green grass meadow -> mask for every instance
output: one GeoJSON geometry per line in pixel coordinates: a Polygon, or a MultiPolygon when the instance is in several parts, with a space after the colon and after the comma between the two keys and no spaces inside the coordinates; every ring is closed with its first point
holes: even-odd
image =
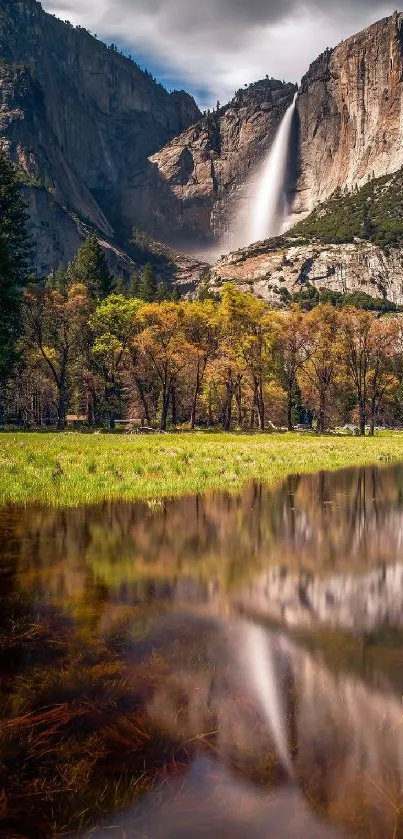
{"type": "Polygon", "coordinates": [[[308,434],[229,435],[204,433],[143,436],[92,435],[73,433],[11,433],[0,433],[0,504],[41,502],[53,506],[73,506],[112,500],[154,499],[215,489],[234,490],[251,480],[256,479],[271,483],[292,474],[403,460],[403,433],[384,433],[372,438],[338,437],[318,437],[308,434]]]}

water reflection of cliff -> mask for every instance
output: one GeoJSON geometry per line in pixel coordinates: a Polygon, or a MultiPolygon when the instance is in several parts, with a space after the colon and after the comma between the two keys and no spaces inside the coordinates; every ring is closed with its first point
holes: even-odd
{"type": "MultiPolygon", "coordinates": [[[[3,556],[14,557],[21,586],[51,592],[59,597],[78,597],[97,585],[116,598],[135,595],[139,584],[148,581],[155,592],[159,587],[175,596],[175,583],[187,580],[189,592],[196,597],[215,587],[228,592],[258,578],[259,572],[282,567],[298,572],[311,572],[316,575],[360,574],[383,565],[396,563],[401,554],[403,539],[403,466],[389,469],[366,469],[291,478],[276,489],[252,484],[238,496],[217,493],[152,504],[105,504],[101,506],[61,511],[40,508],[12,509],[0,512],[0,529],[3,535],[3,556]]],[[[186,584],[180,590],[186,594],[186,584]]]]}
{"type": "MultiPolygon", "coordinates": [[[[3,689],[3,703],[20,738],[24,725],[28,744],[39,741],[38,764],[54,775],[60,743],[67,750],[74,773],[87,735],[75,719],[91,692],[93,720],[102,719],[97,767],[112,803],[101,810],[106,824],[90,833],[97,839],[200,839],[266,839],[270,837],[314,839],[403,839],[403,630],[403,562],[401,558],[403,531],[403,466],[294,478],[274,489],[252,484],[239,496],[220,494],[149,504],[116,504],[62,511],[34,508],[1,510],[0,593],[0,629],[3,633],[3,658],[9,666],[7,649],[16,649],[3,689]],[[152,756],[147,792],[137,801],[137,777],[127,780],[128,755],[133,757],[133,734],[140,718],[155,737],[156,757],[152,756]],[[42,730],[33,733],[27,706],[45,727],[43,709],[50,718],[49,745],[43,752],[42,730]],[[67,708],[73,725],[61,739],[51,720],[67,708]],[[250,621],[257,614],[281,627],[276,633],[250,621]],[[114,789],[129,784],[113,815],[114,789]],[[102,766],[108,737],[114,745],[106,768],[102,766]],[[102,705],[109,690],[113,702],[102,705]],[[71,758],[71,738],[78,749],[71,758]]],[[[98,775],[93,774],[85,824],[97,824],[98,775]]],[[[26,802],[26,753],[19,745],[23,769],[18,794],[26,802]]],[[[11,782],[16,777],[14,745],[10,756],[11,782]]],[[[74,800],[82,784],[76,780],[68,793],[74,800]]],[[[61,802],[60,824],[68,824],[61,802]]],[[[90,759],[95,759],[91,729],[90,759]]]]}
{"type": "Polygon", "coordinates": [[[403,835],[403,721],[400,698],[391,692],[371,689],[352,676],[333,676],[316,655],[309,654],[286,638],[243,621],[191,621],[186,617],[161,622],[147,648],[168,664],[167,677],[148,702],[147,712],[157,723],[161,733],[176,742],[193,744],[201,739],[191,766],[178,781],[154,792],[132,810],[114,819],[115,828],[108,826],[90,835],[115,838],[125,829],[128,837],[193,837],[269,837],[300,838],[352,836],[356,839],[400,839],[403,835]],[[268,695],[264,709],[259,690],[251,677],[250,660],[256,653],[261,670],[276,687],[276,694],[268,695]]]}

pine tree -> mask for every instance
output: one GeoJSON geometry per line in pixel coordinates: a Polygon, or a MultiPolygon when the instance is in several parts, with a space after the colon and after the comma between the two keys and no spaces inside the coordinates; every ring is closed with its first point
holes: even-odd
{"type": "Polygon", "coordinates": [[[145,267],[140,279],[139,288],[139,298],[147,302],[152,302],[156,299],[157,289],[157,285],[155,275],[151,264],[149,262],[145,267]]]}
{"type": "Polygon", "coordinates": [[[181,294],[179,289],[178,286],[174,286],[174,287],[171,293],[170,298],[172,302],[179,302],[181,298],[181,294]]]}
{"type": "Polygon", "coordinates": [[[165,283],[161,281],[158,284],[155,297],[156,302],[161,302],[167,300],[169,296],[167,293],[167,289],[165,283]]]}
{"type": "Polygon", "coordinates": [[[137,273],[133,273],[130,283],[129,297],[134,298],[140,298],[140,277],[137,273]]]}
{"type": "Polygon", "coordinates": [[[8,246],[5,236],[0,233],[0,416],[2,412],[2,393],[4,385],[8,378],[13,364],[16,359],[15,345],[20,329],[20,309],[21,299],[20,288],[16,283],[8,246]]]}
{"type": "Polygon", "coordinates": [[[60,265],[53,273],[48,276],[46,283],[46,288],[53,290],[59,291],[63,295],[66,293],[68,284],[68,279],[65,271],[60,265]]]}
{"type": "Polygon", "coordinates": [[[22,198],[15,168],[5,153],[0,151],[0,422],[2,421],[4,409],[4,388],[12,372],[12,368],[17,358],[16,343],[21,331],[21,307],[22,289],[27,280],[30,255],[29,241],[26,229],[25,205],[22,198]]]}
{"type": "Polygon", "coordinates": [[[113,293],[128,298],[130,295],[128,285],[124,277],[120,275],[114,284],[113,293]]]}
{"type": "Polygon", "coordinates": [[[15,285],[21,287],[26,283],[31,254],[26,227],[26,206],[22,198],[16,170],[11,160],[4,152],[0,150],[0,234],[2,238],[2,248],[6,247],[8,252],[9,267],[13,275],[15,285]]]}
{"type": "Polygon", "coordinates": [[[103,251],[99,244],[96,236],[92,235],[85,240],[79,249],[74,260],[69,265],[67,271],[68,280],[70,285],[78,283],[82,284],[86,287],[90,298],[98,300],[103,299],[109,295],[113,289],[113,278],[108,269],[103,251]]]}

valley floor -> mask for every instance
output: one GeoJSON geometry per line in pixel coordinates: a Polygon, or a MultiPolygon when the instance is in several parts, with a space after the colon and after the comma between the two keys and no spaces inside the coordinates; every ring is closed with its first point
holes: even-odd
{"type": "Polygon", "coordinates": [[[40,502],[52,506],[73,506],[112,500],[148,500],[215,489],[234,491],[250,480],[256,479],[270,483],[292,474],[403,460],[403,433],[384,433],[372,438],[338,437],[315,437],[309,434],[271,434],[263,435],[194,433],[185,435],[125,436],[91,435],[72,433],[0,433],[0,504],[40,502]]]}

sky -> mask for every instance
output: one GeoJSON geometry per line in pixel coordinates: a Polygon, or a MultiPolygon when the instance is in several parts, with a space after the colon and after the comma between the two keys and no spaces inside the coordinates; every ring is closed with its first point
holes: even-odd
{"type": "Polygon", "coordinates": [[[63,19],[85,27],[109,44],[112,40],[135,58],[141,66],[146,67],[169,89],[184,89],[193,94],[202,108],[210,107],[219,100],[223,104],[230,100],[237,89],[267,75],[297,83],[313,60],[327,47],[334,46],[345,38],[384,16],[392,13],[396,7],[380,0],[42,0],[43,7],[63,19]]]}

